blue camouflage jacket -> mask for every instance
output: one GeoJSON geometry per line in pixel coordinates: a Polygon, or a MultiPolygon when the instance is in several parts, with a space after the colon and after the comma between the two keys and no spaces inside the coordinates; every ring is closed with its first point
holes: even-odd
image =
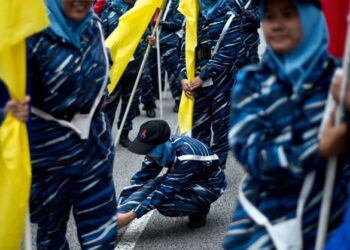
{"type": "Polygon", "coordinates": [[[184,20],[184,16],[177,10],[179,4],[179,0],[168,0],[168,6],[169,4],[168,12],[165,12],[164,15],[166,14],[166,17],[164,21],[161,21],[161,27],[162,27],[160,35],[160,42],[161,46],[164,45],[171,45],[177,47],[179,46],[179,43],[180,39],[176,32],[181,31],[184,20]]]}
{"type": "MultiPolygon", "coordinates": [[[[102,21],[102,25],[104,34],[106,40],[110,34],[115,30],[119,23],[119,18],[134,6],[130,4],[117,5],[111,0],[107,0],[101,12],[100,17],[102,21]]],[[[150,32],[148,28],[135,51],[133,56],[134,60],[130,61],[127,67],[124,72],[126,74],[137,74],[141,64],[147,45],[147,41],[146,39],[150,32]]]]}
{"type": "MultiPolygon", "coordinates": [[[[196,58],[196,74],[204,81],[213,78],[213,86],[202,88],[199,90],[209,95],[230,91],[234,82],[234,78],[239,67],[239,59],[242,55],[243,57],[244,49],[241,36],[241,25],[240,18],[234,18],[225,35],[216,54],[209,59],[202,59],[196,58]]],[[[216,45],[224,26],[231,15],[232,9],[225,4],[214,12],[210,20],[206,20],[200,13],[199,15],[197,36],[198,44],[196,49],[199,50],[213,51],[216,45]]],[[[181,79],[187,79],[185,59],[185,36],[184,34],[182,43],[180,60],[179,63],[181,79]]]]}
{"type": "MultiPolygon", "coordinates": [[[[162,204],[164,200],[170,198],[177,193],[181,193],[181,189],[186,188],[199,189],[206,194],[204,199],[210,204],[214,201],[222,194],[226,187],[225,174],[218,168],[218,157],[205,145],[201,142],[195,139],[182,136],[172,136],[170,139],[175,148],[176,154],[175,158],[172,164],[164,175],[157,178],[162,178],[160,184],[154,187],[154,191],[135,209],[136,216],[139,218],[156,207],[158,205],[162,204]]],[[[145,185],[150,180],[156,178],[163,168],[154,162],[150,162],[145,158],[142,164],[141,170],[134,175],[131,180],[131,185],[145,185]]],[[[122,195],[120,198],[123,199],[122,195]]]]}
{"type": "Polygon", "coordinates": [[[229,137],[230,144],[236,157],[242,165],[246,167],[249,173],[263,183],[266,181],[271,186],[275,181],[280,184],[289,184],[302,180],[307,172],[325,165],[325,160],[318,155],[318,133],[332,76],[336,67],[336,62],[326,54],[322,57],[318,65],[305,82],[300,89],[296,90],[283,76],[282,72],[276,71],[277,67],[267,52],[261,64],[249,66],[243,70],[237,77],[237,82],[232,91],[232,108],[229,137]]]}
{"type": "MultiPolygon", "coordinates": [[[[89,26],[82,35],[82,45],[80,49],[58,36],[49,28],[31,37],[28,41],[30,76],[32,87],[32,105],[59,119],[70,120],[75,113],[85,114],[89,112],[103,84],[106,74],[106,65],[104,53],[104,48],[98,27],[97,18],[93,18],[89,26]]],[[[92,157],[96,160],[107,157],[112,164],[114,153],[109,126],[105,116],[98,107],[91,122],[90,135],[87,140],[83,140],[71,129],[60,125],[54,121],[47,121],[33,114],[32,121],[32,143],[31,152],[33,169],[47,171],[56,171],[74,174],[88,173],[83,164],[92,157]]],[[[99,172],[104,172],[113,165],[106,164],[92,171],[99,172]]],[[[100,104],[104,101],[102,97],[100,104]]]]}

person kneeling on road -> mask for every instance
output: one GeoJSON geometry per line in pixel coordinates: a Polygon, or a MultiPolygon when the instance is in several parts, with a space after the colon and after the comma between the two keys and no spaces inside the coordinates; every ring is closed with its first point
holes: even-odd
{"type": "Polygon", "coordinates": [[[162,214],[170,217],[189,216],[189,221],[186,225],[190,228],[198,228],[206,225],[206,218],[210,208],[210,204],[217,200],[222,194],[226,188],[226,182],[224,173],[219,167],[219,159],[217,155],[213,153],[213,150],[198,140],[184,136],[170,136],[170,126],[163,120],[150,120],[141,125],[139,132],[136,138],[128,148],[132,152],[138,154],[145,155],[141,169],[132,178],[129,185],[122,190],[118,204],[118,227],[121,228],[125,226],[135,218],[140,218],[152,209],[156,209],[162,214]],[[166,173],[162,176],[157,176],[163,168],[167,168],[166,173]]]}

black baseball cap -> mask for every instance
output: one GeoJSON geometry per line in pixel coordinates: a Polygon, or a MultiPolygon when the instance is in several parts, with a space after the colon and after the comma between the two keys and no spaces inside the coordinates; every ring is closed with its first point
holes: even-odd
{"type": "Polygon", "coordinates": [[[151,120],[142,124],[139,131],[137,136],[127,149],[134,153],[138,154],[145,155],[152,151],[156,146],[167,141],[170,137],[170,127],[166,121],[162,120],[151,120]]]}

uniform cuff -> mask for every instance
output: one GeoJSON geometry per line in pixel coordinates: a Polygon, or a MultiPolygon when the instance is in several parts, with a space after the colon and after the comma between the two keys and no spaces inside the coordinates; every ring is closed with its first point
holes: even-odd
{"type": "Polygon", "coordinates": [[[199,76],[203,82],[204,81],[206,80],[211,77],[209,75],[209,74],[205,68],[199,73],[199,76]]]}
{"type": "Polygon", "coordinates": [[[136,216],[136,218],[140,218],[148,212],[148,211],[141,203],[139,206],[134,209],[134,212],[136,216]]]}

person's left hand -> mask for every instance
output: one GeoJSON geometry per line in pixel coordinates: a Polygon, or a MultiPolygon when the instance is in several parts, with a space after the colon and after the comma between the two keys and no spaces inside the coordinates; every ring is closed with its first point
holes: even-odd
{"type": "Polygon", "coordinates": [[[118,223],[118,227],[119,229],[124,227],[130,223],[134,218],[135,220],[136,215],[135,214],[133,211],[130,211],[130,212],[123,214],[118,213],[117,218],[118,223]]]}
{"type": "Polygon", "coordinates": [[[319,142],[319,146],[318,150],[321,157],[328,157],[337,156],[344,152],[345,152],[347,145],[347,125],[344,121],[337,127],[334,126],[335,116],[335,112],[333,111],[327,122],[325,127],[321,138],[319,142]]]}
{"type": "Polygon", "coordinates": [[[197,76],[191,80],[190,83],[190,88],[192,92],[194,92],[202,85],[203,81],[199,76],[197,76]]]}
{"type": "Polygon", "coordinates": [[[185,95],[189,98],[193,98],[194,94],[191,90],[189,84],[189,80],[187,79],[182,79],[181,81],[183,92],[184,90],[185,95]]]}
{"type": "MultiPolygon", "coordinates": [[[[332,94],[334,99],[338,102],[339,102],[340,96],[340,90],[343,77],[342,73],[339,73],[335,75],[332,81],[332,94]]],[[[344,105],[346,109],[350,109],[350,80],[347,84],[346,90],[345,93],[344,105]]]]}

